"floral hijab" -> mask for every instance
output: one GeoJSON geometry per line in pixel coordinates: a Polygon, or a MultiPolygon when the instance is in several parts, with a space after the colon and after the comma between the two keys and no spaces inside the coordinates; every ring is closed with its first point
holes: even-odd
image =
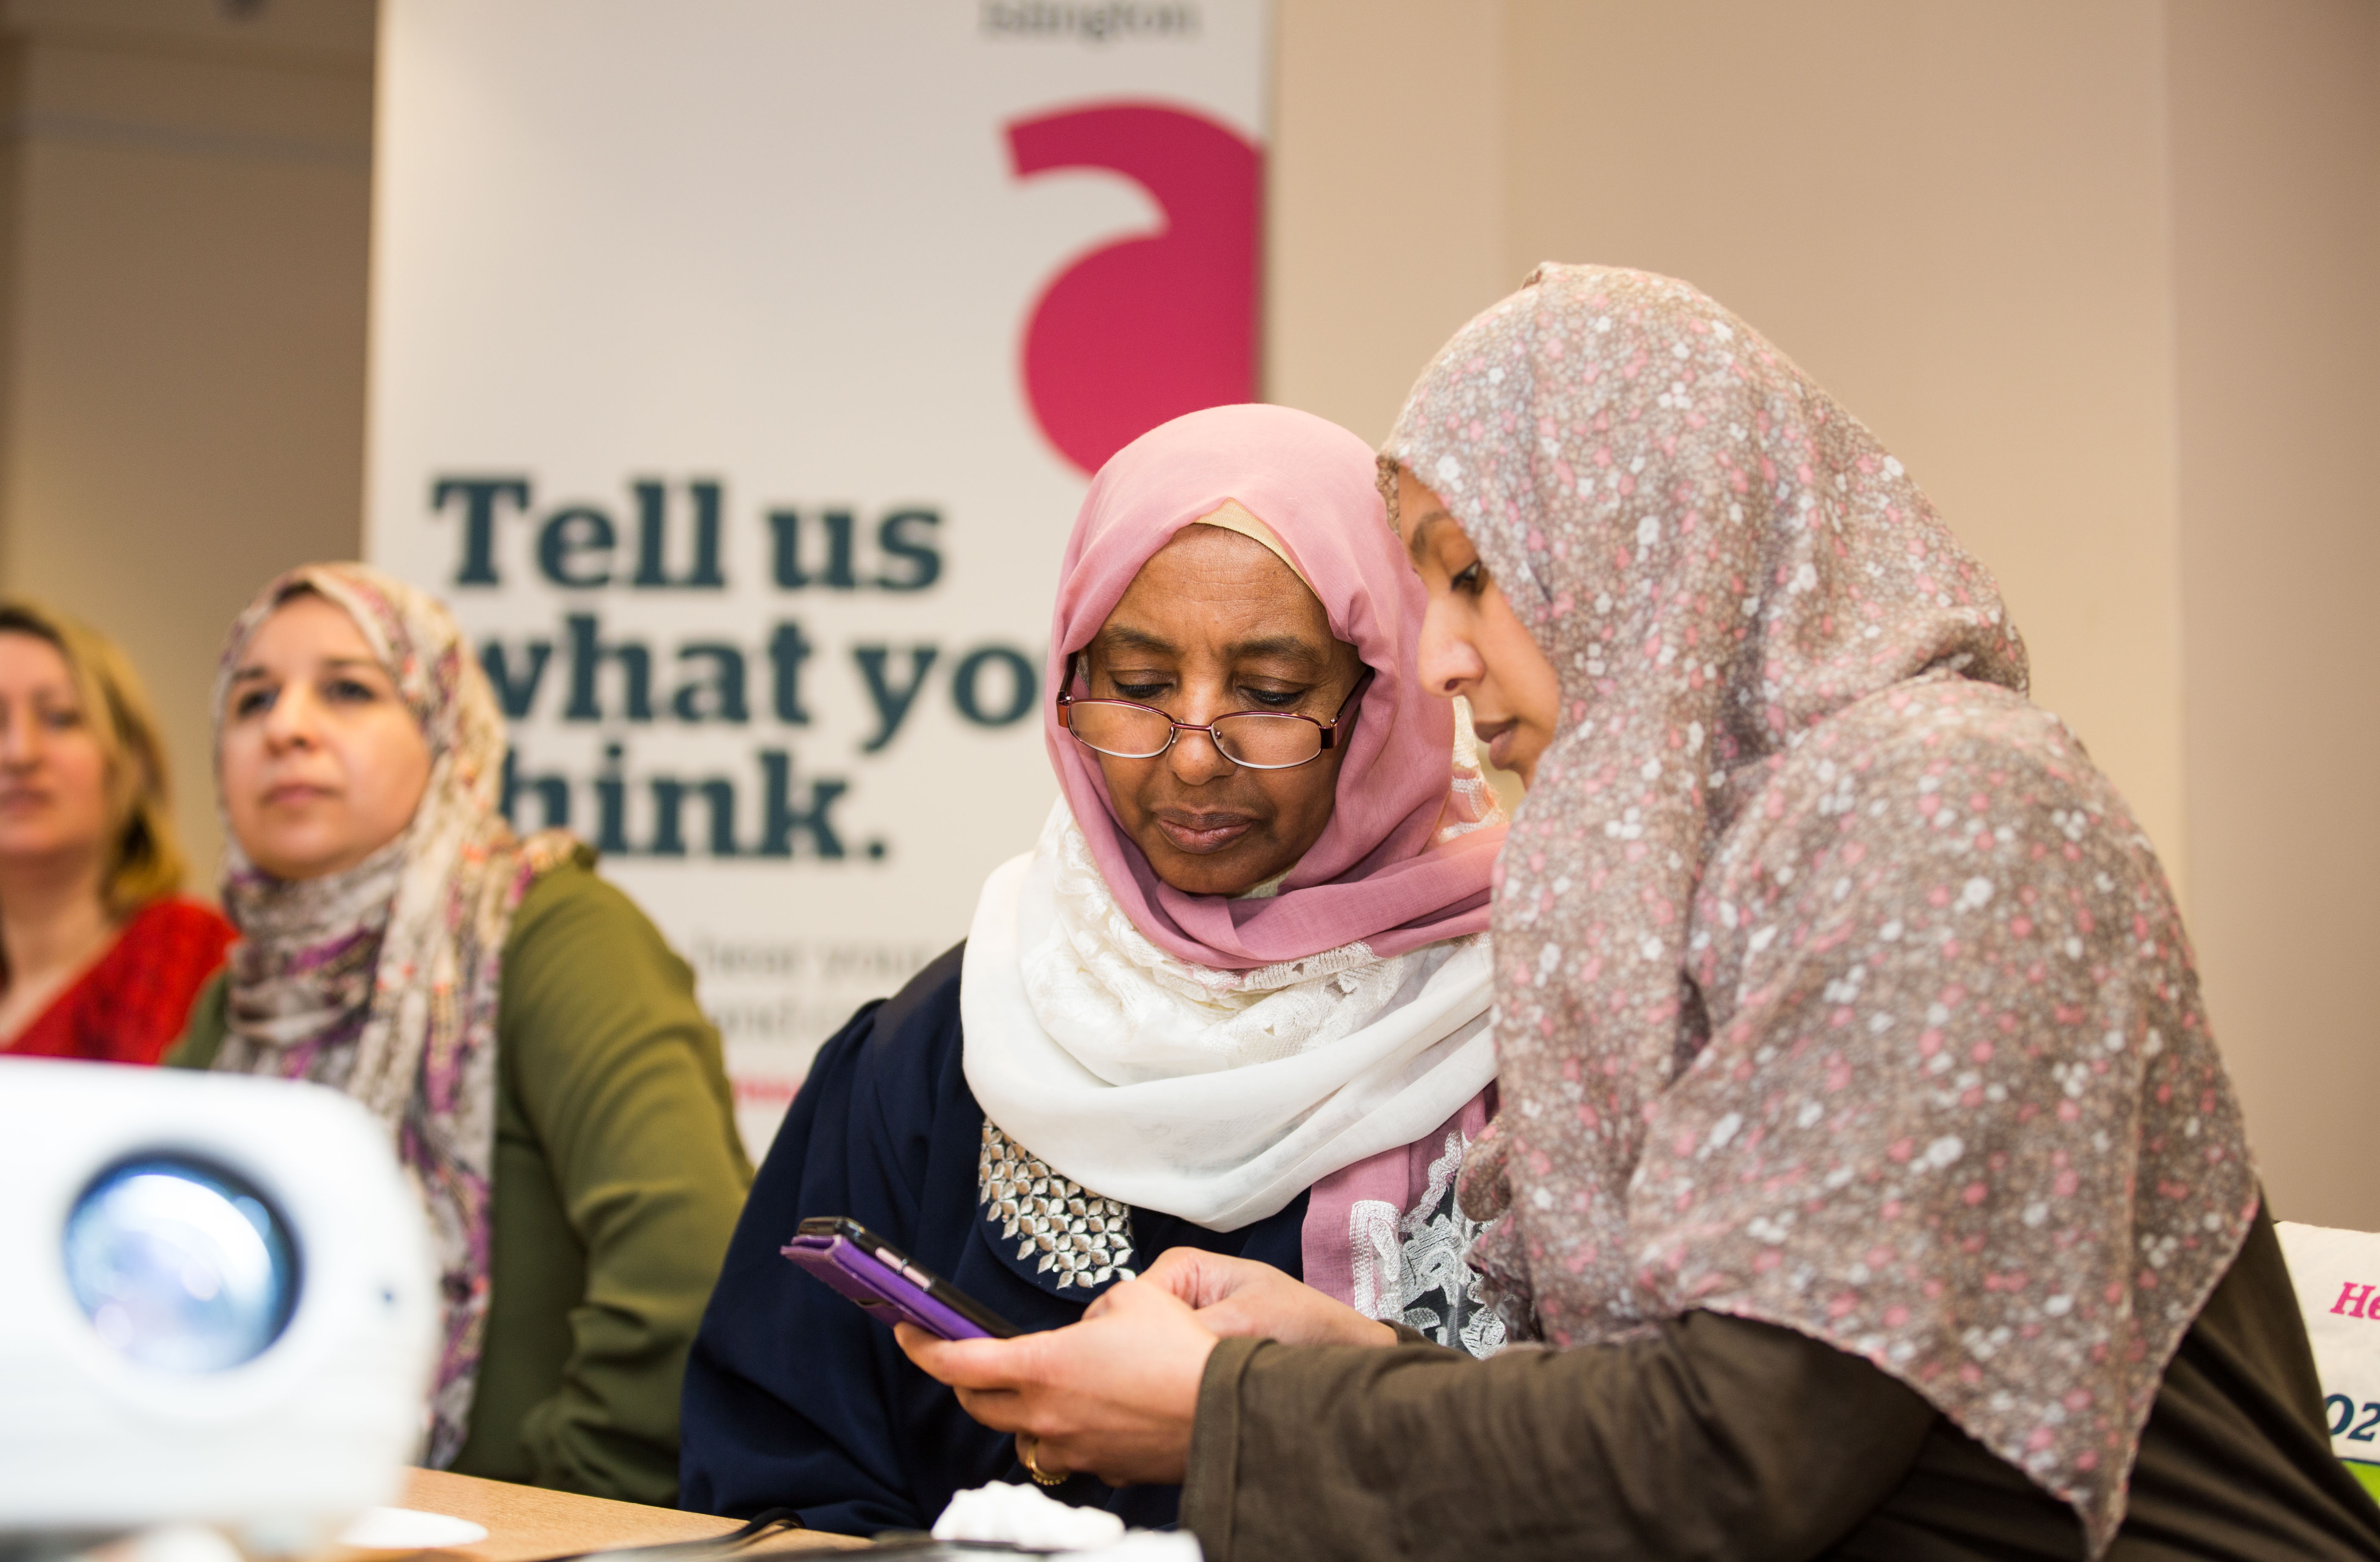
{"type": "Polygon", "coordinates": [[[444,1338],[432,1399],[428,1462],[443,1468],[460,1451],[467,1431],[489,1300],[490,1193],[496,1111],[496,1018],[503,947],[521,897],[539,874],[586,851],[558,830],[517,842],[495,806],[506,737],[490,686],[448,611],[427,594],[357,563],[303,565],[269,584],[232,626],[212,695],[219,753],[233,675],[257,629],[291,596],[313,591],[351,615],[427,736],[433,762],[422,800],[408,829],[370,858],[346,872],[303,882],[273,879],[248,861],[226,820],[224,908],[243,937],[230,955],[227,1034],[215,1065],[219,1070],[310,1080],[346,1091],[385,1121],[430,1215],[444,1305],[444,1338]]]}
{"type": "Polygon", "coordinates": [[[1406,466],[1450,506],[1560,677],[1561,720],[1504,849],[1494,921],[1503,1115],[1464,1180],[1471,1212],[1496,1220],[1473,1259],[1560,1344],[1612,1340],[1694,1307],[1779,1324],[1876,1363],[2079,1512],[2095,1556],[2121,1523],[2129,1472],[2167,1362],[2238,1252],[2259,1197],[2234,1096],[2211,1040],[2181,924],[2149,842],[2069,731],[2025,700],[2025,656],[1991,581],[1874,437],[1767,342],[1689,285],[1635,272],[1550,265],[1455,336],[1415,385],[1383,461],[1406,466]]]}

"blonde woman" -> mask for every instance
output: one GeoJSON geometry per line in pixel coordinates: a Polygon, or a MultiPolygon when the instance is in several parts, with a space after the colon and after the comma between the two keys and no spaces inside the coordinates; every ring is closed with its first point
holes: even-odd
{"type": "Polygon", "coordinates": [[[211,907],[179,896],[185,866],[171,826],[162,742],[145,698],[121,650],[83,625],[23,601],[0,602],[0,1050],[12,1054],[152,1064],[180,1032],[195,994],[221,963],[235,932],[211,907]]]}

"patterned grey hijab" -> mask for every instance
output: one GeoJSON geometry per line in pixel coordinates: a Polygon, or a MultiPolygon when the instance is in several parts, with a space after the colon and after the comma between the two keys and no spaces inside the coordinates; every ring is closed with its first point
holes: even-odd
{"type": "Polygon", "coordinates": [[[1560,1344],[1615,1339],[1694,1307],[1780,1324],[1876,1363],[2079,1512],[2095,1556],[2117,1531],[2141,1431],[2172,1352],[2238,1252],[2258,1196],[2236,1102],[2209,1035],[2186,938],[2150,843],[2069,731],[2025,700],[2025,657],[1992,583],[1872,435],[1759,336],[1691,286],[1635,272],[1550,265],[1455,336],[1415,385],[1389,451],[1450,506],[1560,677],[1560,724],[1503,851],[1494,922],[1503,1113],[1464,1179],[1470,1212],[1496,1220],[1473,1259],[1560,1344]]]}

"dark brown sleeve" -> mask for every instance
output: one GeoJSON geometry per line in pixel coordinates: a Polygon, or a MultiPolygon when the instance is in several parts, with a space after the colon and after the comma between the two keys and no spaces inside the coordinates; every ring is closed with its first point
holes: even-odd
{"type": "Polygon", "coordinates": [[[1787,1329],[1696,1311],[1639,1342],[1560,1351],[1521,1348],[1483,1362],[1436,1346],[1294,1347],[1235,1338],[1216,1348],[1203,1378],[1181,1514],[1212,1562],[1379,1557],[1617,1559],[1683,1556],[1786,1561],[1819,1555],[1887,1498],[1909,1470],[1937,1415],[1920,1396],[1867,1363],[1787,1329]]]}

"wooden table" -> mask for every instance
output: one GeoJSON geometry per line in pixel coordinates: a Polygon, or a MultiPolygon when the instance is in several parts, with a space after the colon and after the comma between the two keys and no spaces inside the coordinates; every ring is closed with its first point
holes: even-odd
{"type": "MultiPolygon", "coordinates": [[[[490,1537],[480,1544],[416,1555],[455,1562],[527,1562],[590,1551],[700,1539],[724,1534],[741,1527],[735,1520],[490,1481],[444,1471],[413,1470],[397,1506],[470,1520],[487,1528],[490,1537]]],[[[776,1555],[805,1550],[862,1548],[868,1544],[856,1537],[792,1531],[777,1532],[734,1554],[736,1557],[776,1555]]],[[[394,1554],[345,1549],[333,1554],[333,1562],[383,1562],[394,1554]]]]}

